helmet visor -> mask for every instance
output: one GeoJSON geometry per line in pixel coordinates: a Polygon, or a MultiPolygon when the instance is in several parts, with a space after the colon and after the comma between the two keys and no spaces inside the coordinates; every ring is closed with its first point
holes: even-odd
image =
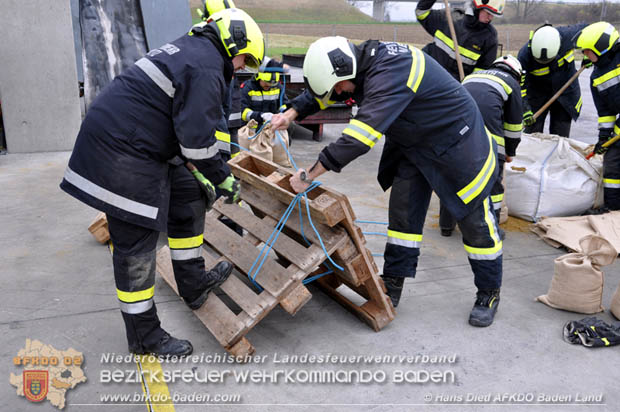
{"type": "Polygon", "coordinates": [[[253,73],[257,73],[260,66],[260,63],[255,57],[248,53],[246,53],[245,56],[245,68],[249,71],[253,73]]]}

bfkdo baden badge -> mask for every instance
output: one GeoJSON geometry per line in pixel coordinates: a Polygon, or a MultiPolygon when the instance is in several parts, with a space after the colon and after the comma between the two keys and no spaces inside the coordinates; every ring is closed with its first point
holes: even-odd
{"type": "Polygon", "coordinates": [[[23,386],[24,396],[29,400],[33,402],[40,402],[46,398],[48,391],[48,370],[23,370],[23,386]]]}

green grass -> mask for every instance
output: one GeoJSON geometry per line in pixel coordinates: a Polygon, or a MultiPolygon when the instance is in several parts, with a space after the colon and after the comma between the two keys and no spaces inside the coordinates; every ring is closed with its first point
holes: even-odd
{"type": "Polygon", "coordinates": [[[273,47],[268,47],[266,55],[280,59],[281,59],[283,54],[306,54],[307,50],[307,47],[280,47],[277,46],[273,47]]]}

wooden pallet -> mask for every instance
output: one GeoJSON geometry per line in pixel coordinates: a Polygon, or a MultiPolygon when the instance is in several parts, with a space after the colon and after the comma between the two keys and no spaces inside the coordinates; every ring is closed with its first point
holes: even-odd
{"type": "MultiPolygon", "coordinates": [[[[211,294],[204,305],[194,312],[222,345],[235,356],[251,354],[255,350],[244,336],[279,303],[292,316],[311,298],[311,294],[302,282],[305,278],[325,271],[326,256],[307,218],[305,203],[302,199],[303,231],[297,207],[292,213],[273,247],[273,252],[267,258],[255,280],[263,289],[260,293],[250,282],[247,276],[263,245],[269,238],[282,215],[295,196],[288,182],[291,173],[278,165],[244,152],[229,162],[234,175],[241,180],[241,197],[250,208],[227,204],[221,198],[206,215],[203,254],[207,268],[222,260],[231,262],[236,270],[220,288],[224,295],[211,294]],[[245,236],[240,236],[219,220],[224,215],[245,229],[245,236]]],[[[384,287],[360,229],[354,224],[355,216],[346,196],[321,185],[309,193],[308,205],[315,226],[320,235],[326,250],[333,260],[344,269],[317,279],[316,285],[378,332],[393,319],[395,314],[390,300],[384,293],[384,287]],[[341,293],[339,288],[344,285],[361,296],[366,303],[357,305],[341,293]]],[[[157,271],[177,293],[168,247],[164,247],[157,254],[157,271]]]]}

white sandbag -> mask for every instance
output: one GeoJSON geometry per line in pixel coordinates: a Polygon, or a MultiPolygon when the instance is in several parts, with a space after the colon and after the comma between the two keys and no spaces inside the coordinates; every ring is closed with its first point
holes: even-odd
{"type": "Polygon", "coordinates": [[[588,209],[602,205],[602,162],[599,156],[586,160],[589,145],[572,139],[541,134],[524,134],[513,161],[505,166],[505,197],[510,215],[530,221],[537,221],[540,217],[571,216],[579,215],[588,209]]]}

